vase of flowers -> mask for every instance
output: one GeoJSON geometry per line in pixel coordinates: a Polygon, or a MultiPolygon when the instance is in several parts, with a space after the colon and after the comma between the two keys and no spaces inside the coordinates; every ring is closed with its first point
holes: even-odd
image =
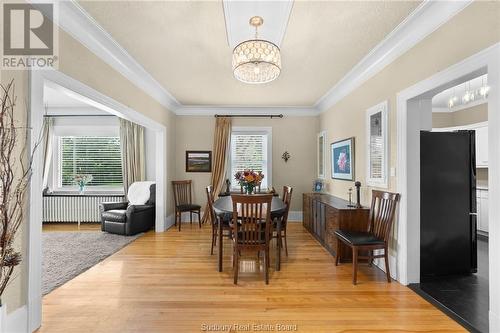
{"type": "Polygon", "coordinates": [[[76,174],[73,180],[77,185],[79,189],[79,193],[82,194],[83,194],[84,190],[86,185],[92,181],[93,179],[92,175],[89,174],[85,175],[78,174],[77,176],[76,174]]]}
{"type": "Polygon", "coordinates": [[[257,172],[256,172],[252,170],[246,170],[242,171],[238,171],[235,175],[235,178],[243,188],[245,193],[248,194],[252,194],[255,192],[255,188],[259,186],[261,183],[264,176],[261,171],[257,172]]]}

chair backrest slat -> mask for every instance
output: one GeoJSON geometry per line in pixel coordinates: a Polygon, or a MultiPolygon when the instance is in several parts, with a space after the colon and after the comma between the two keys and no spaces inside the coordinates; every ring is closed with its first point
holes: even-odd
{"type": "Polygon", "coordinates": [[[192,202],[192,193],[191,189],[192,181],[190,180],[183,180],[179,181],[172,181],[174,196],[174,200],[175,206],[187,204],[191,204],[192,202]]]}
{"type": "Polygon", "coordinates": [[[214,186],[210,185],[206,187],[207,200],[209,212],[210,215],[209,215],[212,226],[213,225],[216,223],[216,215],[213,207],[214,201],[214,196],[213,187],[214,186]]]}
{"type": "Polygon", "coordinates": [[[282,223],[283,226],[286,226],[287,221],[291,203],[293,188],[289,186],[283,186],[283,195],[282,199],[286,206],[286,209],[283,216],[282,223]]]}
{"type": "Polygon", "coordinates": [[[248,195],[234,194],[231,195],[233,206],[233,220],[241,222],[233,224],[235,238],[237,243],[244,246],[261,246],[265,236],[265,241],[269,242],[271,202],[272,202],[272,194],[260,195],[248,195]]]}
{"type": "Polygon", "coordinates": [[[387,242],[389,237],[394,219],[397,206],[400,199],[400,194],[373,190],[372,195],[372,199],[370,217],[369,232],[373,234],[377,237],[387,242]]]}

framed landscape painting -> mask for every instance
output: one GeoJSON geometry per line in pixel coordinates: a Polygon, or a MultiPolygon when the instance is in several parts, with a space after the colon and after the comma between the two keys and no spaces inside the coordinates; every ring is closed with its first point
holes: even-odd
{"type": "Polygon", "coordinates": [[[212,166],[212,151],[186,151],[186,172],[211,172],[212,166]]]}
{"type": "Polygon", "coordinates": [[[354,137],[347,139],[335,142],[331,144],[331,159],[332,179],[336,179],[354,181],[354,137]]]}

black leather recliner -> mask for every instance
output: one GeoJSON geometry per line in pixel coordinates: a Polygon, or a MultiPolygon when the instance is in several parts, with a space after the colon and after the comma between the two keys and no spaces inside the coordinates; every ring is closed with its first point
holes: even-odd
{"type": "MultiPolygon", "coordinates": [[[[101,203],[99,207],[101,218],[101,230],[106,232],[128,236],[147,231],[154,227],[155,223],[155,184],[151,184],[149,188],[149,198],[146,203],[142,205],[132,204],[128,202],[117,202],[101,203]]],[[[130,196],[130,189],[129,191],[129,198],[130,196]]]]}

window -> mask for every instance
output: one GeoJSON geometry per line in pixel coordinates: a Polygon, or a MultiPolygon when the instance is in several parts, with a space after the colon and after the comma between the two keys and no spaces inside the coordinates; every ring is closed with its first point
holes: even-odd
{"type": "Polygon", "coordinates": [[[231,173],[228,176],[232,184],[233,189],[239,189],[239,185],[234,179],[234,173],[247,169],[251,169],[255,171],[260,171],[264,174],[264,178],[261,184],[261,189],[266,189],[272,187],[271,176],[272,178],[271,161],[271,128],[255,128],[237,127],[232,129],[231,140],[230,166],[227,170],[231,173]]]}
{"type": "Polygon", "coordinates": [[[318,168],[317,173],[318,171],[318,178],[320,179],[324,179],[325,177],[325,149],[326,131],[323,131],[318,134],[317,139],[317,145],[318,152],[317,150],[318,155],[317,157],[318,159],[317,164],[318,168]]]}
{"type": "Polygon", "coordinates": [[[367,184],[371,186],[384,187],[388,186],[387,174],[388,172],[388,144],[387,121],[388,103],[386,101],[367,110],[366,126],[367,130],[367,184]]]}
{"type": "Polygon", "coordinates": [[[88,174],[92,175],[93,179],[87,186],[88,188],[103,189],[123,189],[122,168],[120,142],[120,137],[76,136],[59,136],[57,142],[58,146],[57,171],[57,187],[61,189],[76,186],[73,180],[76,174],[88,174]]]}

